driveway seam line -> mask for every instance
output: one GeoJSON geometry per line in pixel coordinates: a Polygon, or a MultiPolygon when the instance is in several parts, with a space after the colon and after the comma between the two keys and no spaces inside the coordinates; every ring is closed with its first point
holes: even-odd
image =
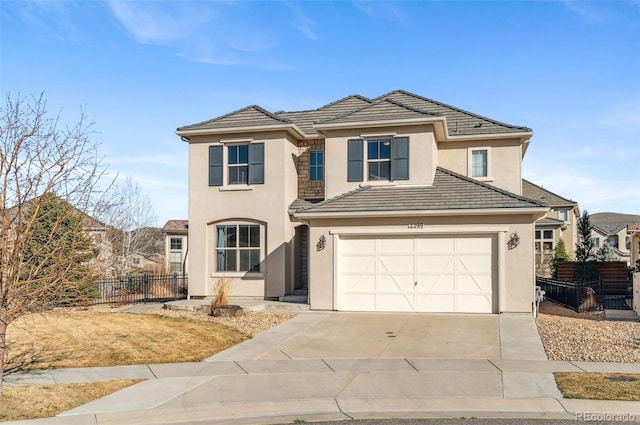
{"type": "Polygon", "coordinates": [[[499,371],[502,373],[504,371],[499,367],[490,359],[486,359],[487,363],[488,362],[499,371]]]}
{"type": "Polygon", "coordinates": [[[234,361],[234,362],[246,375],[250,375],[250,373],[239,364],[238,361],[234,361]]]}
{"type": "Polygon", "coordinates": [[[334,373],[336,373],[336,371],[327,363],[325,359],[321,359],[324,364],[334,373]]]}
{"type": "Polygon", "coordinates": [[[354,420],[354,417],[353,417],[348,414],[342,409],[338,400],[336,399],[338,398],[334,398],[334,402],[335,402],[338,409],[340,413],[341,413],[347,417],[352,420],[354,420]]]}
{"type": "Polygon", "coordinates": [[[377,359],[383,358],[381,357],[389,347],[392,343],[395,337],[398,337],[402,331],[407,325],[408,323],[411,319],[412,318],[408,317],[406,319],[395,334],[394,338],[389,338],[389,340],[382,349],[376,358],[377,359]]]}
{"type": "Polygon", "coordinates": [[[334,397],[334,400],[338,400],[337,399],[340,395],[361,373],[356,372],[340,389],[336,394],[334,397]]]}
{"type": "Polygon", "coordinates": [[[569,363],[577,368],[583,372],[585,372],[586,374],[587,370],[585,369],[584,369],[576,364],[575,365],[574,361],[570,361],[567,363],[569,363]]]}
{"type": "Polygon", "coordinates": [[[147,369],[148,369],[154,378],[154,379],[158,379],[157,375],[156,375],[152,369],[149,364],[146,364],[147,369]]]}
{"type": "Polygon", "coordinates": [[[421,372],[420,371],[409,359],[405,358],[404,360],[417,372],[421,372]]]}

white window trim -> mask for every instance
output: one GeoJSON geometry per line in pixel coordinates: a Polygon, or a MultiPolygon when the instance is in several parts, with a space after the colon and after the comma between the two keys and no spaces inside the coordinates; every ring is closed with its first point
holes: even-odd
{"type": "Polygon", "coordinates": [[[492,173],[491,147],[488,146],[484,147],[468,147],[468,162],[467,173],[468,177],[472,178],[476,180],[486,182],[494,180],[492,173]],[[473,177],[473,161],[472,156],[474,151],[481,151],[484,150],[487,152],[487,176],[483,177],[473,177]]]}
{"type": "Polygon", "coordinates": [[[213,240],[209,243],[212,243],[213,254],[213,262],[212,267],[213,271],[209,274],[211,278],[229,277],[232,278],[263,278],[265,274],[264,270],[266,258],[266,228],[265,224],[258,222],[242,220],[218,221],[210,224],[213,226],[213,240]],[[262,264],[260,272],[238,271],[217,271],[217,232],[216,230],[218,225],[258,225],[260,228],[260,263],[262,264]]]}

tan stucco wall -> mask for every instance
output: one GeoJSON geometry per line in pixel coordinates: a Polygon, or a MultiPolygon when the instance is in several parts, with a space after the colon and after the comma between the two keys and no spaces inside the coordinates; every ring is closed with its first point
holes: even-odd
{"type": "Polygon", "coordinates": [[[341,229],[358,230],[377,232],[396,232],[403,235],[427,235],[437,231],[444,231],[448,234],[463,235],[467,232],[481,231],[485,234],[493,234],[498,244],[495,254],[497,268],[494,275],[494,280],[502,276],[497,296],[496,312],[514,312],[531,313],[535,284],[533,246],[533,217],[528,215],[502,216],[464,216],[433,217],[371,218],[341,219],[312,219],[310,231],[310,271],[309,296],[311,309],[335,310],[334,300],[337,274],[336,267],[339,253],[336,247],[341,229]],[[508,249],[507,244],[510,235],[516,231],[520,238],[520,243],[515,249],[508,249]],[[318,250],[314,247],[322,235],[326,238],[326,247],[322,250],[318,250]],[[408,223],[425,223],[423,229],[408,229],[408,223]]]}
{"type": "Polygon", "coordinates": [[[466,141],[448,141],[438,143],[438,166],[466,176],[471,177],[469,170],[469,148],[489,148],[489,178],[480,180],[486,183],[519,195],[522,195],[522,178],[521,169],[522,153],[520,140],[515,139],[500,140],[466,141]]]}
{"type": "Polygon", "coordinates": [[[325,141],[325,187],[326,199],[337,196],[366,185],[390,184],[391,182],[367,181],[366,148],[366,142],[364,148],[364,182],[347,182],[347,158],[348,140],[358,138],[370,139],[383,138],[385,133],[394,137],[409,137],[410,162],[409,167],[409,180],[402,180],[395,182],[400,185],[412,184],[417,185],[432,185],[437,161],[436,144],[432,126],[428,125],[415,126],[394,127],[367,129],[353,129],[328,132],[325,141]],[[380,136],[366,136],[373,133],[382,135],[380,136]]]}
{"type": "Polygon", "coordinates": [[[169,272],[170,270],[171,256],[171,251],[172,253],[170,242],[172,238],[178,238],[182,239],[182,245],[181,256],[185,265],[185,273],[188,269],[189,264],[188,251],[188,236],[179,234],[171,234],[169,233],[165,235],[165,247],[164,251],[165,255],[165,262],[164,266],[166,271],[169,272]]]}
{"type": "Polygon", "coordinates": [[[295,166],[298,149],[296,141],[283,131],[248,135],[237,134],[220,137],[208,136],[192,137],[189,152],[189,292],[192,297],[210,296],[217,280],[223,275],[232,279],[232,296],[258,297],[277,297],[285,294],[286,287],[292,287],[293,269],[290,259],[294,251],[289,248],[294,232],[288,213],[288,207],[297,197],[297,175],[295,166]],[[237,139],[242,140],[244,136],[251,137],[254,142],[263,142],[265,146],[265,183],[250,186],[239,185],[208,187],[208,149],[210,145],[219,144],[221,140],[237,139]],[[252,222],[262,224],[262,236],[265,241],[264,258],[261,274],[228,273],[222,274],[215,272],[215,224],[221,221],[236,222],[252,222]]]}

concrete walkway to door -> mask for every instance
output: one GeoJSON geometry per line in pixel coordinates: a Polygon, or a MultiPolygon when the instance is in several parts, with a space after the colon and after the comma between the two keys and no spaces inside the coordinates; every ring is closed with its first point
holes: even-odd
{"type": "Polygon", "coordinates": [[[564,400],[555,385],[553,372],[613,372],[640,373],[640,364],[624,364],[547,361],[532,317],[528,315],[388,314],[311,312],[301,314],[293,319],[210,358],[206,362],[59,370],[13,377],[13,384],[80,382],[110,379],[146,379],[140,383],[52,418],[16,423],[45,425],[78,424],[106,425],[214,424],[271,424],[361,418],[438,417],[519,417],[576,419],[579,413],[625,414],[640,418],[640,402],[564,400]]]}

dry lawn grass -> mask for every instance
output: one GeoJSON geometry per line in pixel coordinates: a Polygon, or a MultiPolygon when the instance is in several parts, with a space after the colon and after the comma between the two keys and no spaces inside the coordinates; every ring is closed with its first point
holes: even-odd
{"type": "Polygon", "coordinates": [[[112,393],[141,381],[138,380],[119,380],[94,383],[81,384],[35,385],[15,387],[5,387],[0,398],[0,421],[9,421],[42,418],[50,417],[112,393]]]}
{"type": "Polygon", "coordinates": [[[201,321],[184,318],[121,313],[74,310],[57,310],[48,313],[28,315],[11,324],[8,329],[8,371],[38,369],[105,366],[200,361],[216,353],[245,340],[247,336],[233,329],[215,322],[201,321]]]}
{"type": "Polygon", "coordinates": [[[574,372],[570,373],[555,373],[554,375],[559,389],[565,398],[606,400],[640,401],[640,374],[584,373],[574,372]]]}

